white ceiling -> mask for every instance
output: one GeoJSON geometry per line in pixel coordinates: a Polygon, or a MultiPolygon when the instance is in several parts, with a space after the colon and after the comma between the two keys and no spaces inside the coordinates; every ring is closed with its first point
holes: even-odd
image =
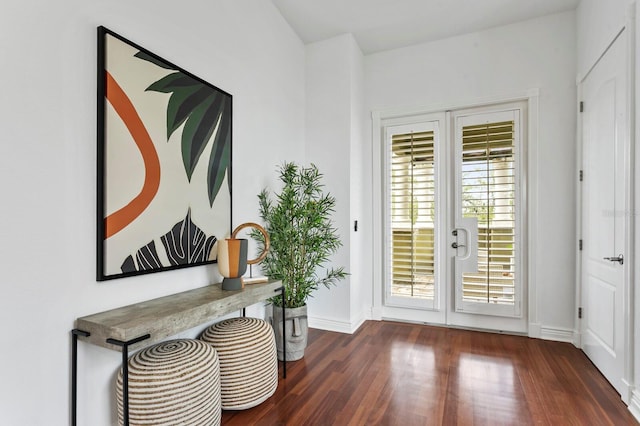
{"type": "Polygon", "coordinates": [[[396,48],[482,30],[559,12],[575,9],[580,0],[271,0],[304,43],[311,43],[347,33],[352,33],[364,54],[396,48]]]}

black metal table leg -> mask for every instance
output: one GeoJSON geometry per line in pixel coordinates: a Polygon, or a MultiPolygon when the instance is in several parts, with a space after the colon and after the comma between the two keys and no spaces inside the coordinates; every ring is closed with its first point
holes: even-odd
{"type": "Polygon", "coordinates": [[[128,341],[122,341],[110,338],[106,340],[107,343],[123,347],[122,348],[122,357],[123,379],[123,407],[124,425],[129,426],[129,397],[128,374],[128,347],[131,345],[150,338],[150,334],[147,334],[128,341]]]}
{"type": "Polygon", "coordinates": [[[283,347],[283,378],[286,378],[286,366],[287,362],[286,357],[286,327],[285,304],[285,286],[275,290],[276,292],[281,291],[282,305],[283,332],[283,337],[282,341],[283,347]]]}
{"type": "Polygon", "coordinates": [[[72,329],[72,373],[71,381],[72,379],[71,400],[71,422],[72,426],[76,426],[77,422],[77,348],[78,336],[89,337],[90,333],[77,329],[72,329]]]}

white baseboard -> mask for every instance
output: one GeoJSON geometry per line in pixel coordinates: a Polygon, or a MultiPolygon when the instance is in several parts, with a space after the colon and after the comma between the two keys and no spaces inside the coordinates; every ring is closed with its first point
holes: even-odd
{"type": "Polygon", "coordinates": [[[528,328],[528,336],[531,338],[535,338],[555,341],[572,343],[575,347],[580,347],[580,333],[572,329],[562,328],[546,327],[539,323],[529,323],[528,328]]]}
{"type": "MultiPolygon", "coordinates": [[[[577,331],[572,329],[547,327],[537,323],[529,323],[529,329],[528,336],[532,338],[570,343],[577,347],[580,347],[581,334],[577,331]]],[[[325,330],[349,334],[353,334],[367,319],[366,315],[363,312],[358,318],[349,322],[330,319],[319,317],[308,317],[309,327],[325,330]]],[[[372,314],[370,319],[376,320],[380,320],[381,313],[372,308],[372,314]]]]}
{"type": "Polygon", "coordinates": [[[358,318],[350,322],[333,320],[325,318],[308,316],[308,323],[309,327],[323,330],[343,333],[348,334],[353,334],[366,321],[364,314],[358,318]]]}
{"type": "Polygon", "coordinates": [[[571,343],[574,344],[574,329],[556,328],[546,327],[542,326],[540,332],[540,339],[571,343]]]}
{"type": "Polygon", "coordinates": [[[638,422],[640,422],[640,389],[635,389],[632,393],[632,395],[630,403],[628,407],[630,412],[631,412],[638,422]]]}
{"type": "Polygon", "coordinates": [[[582,336],[582,335],[580,331],[576,330],[574,330],[573,335],[573,342],[572,342],[576,348],[582,348],[582,342],[581,344],[582,336]]]}
{"type": "Polygon", "coordinates": [[[528,330],[528,336],[532,338],[540,338],[541,334],[541,331],[542,327],[540,323],[529,323],[528,330]]]}
{"type": "Polygon", "coordinates": [[[373,307],[375,308],[371,308],[371,317],[370,319],[379,321],[382,320],[382,308],[378,307],[373,307]]]}
{"type": "Polygon", "coordinates": [[[369,318],[366,318],[363,314],[360,318],[354,321],[352,321],[351,326],[351,334],[355,333],[364,323],[369,318]]]}

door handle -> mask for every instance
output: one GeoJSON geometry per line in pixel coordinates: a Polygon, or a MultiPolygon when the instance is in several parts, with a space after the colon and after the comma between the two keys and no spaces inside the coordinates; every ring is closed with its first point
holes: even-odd
{"type": "Polygon", "coordinates": [[[455,223],[457,227],[452,230],[451,234],[455,237],[455,241],[450,243],[450,247],[456,250],[454,257],[456,273],[474,273],[478,271],[477,252],[478,231],[477,218],[473,217],[458,217],[455,223]]]}
{"type": "Polygon", "coordinates": [[[612,262],[619,262],[622,266],[624,258],[622,254],[621,254],[616,257],[605,257],[602,259],[607,260],[608,260],[612,262]]]}

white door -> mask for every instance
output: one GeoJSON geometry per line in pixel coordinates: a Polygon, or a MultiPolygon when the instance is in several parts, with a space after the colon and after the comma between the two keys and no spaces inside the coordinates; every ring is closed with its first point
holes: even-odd
{"type": "Polygon", "coordinates": [[[582,266],[582,349],[623,397],[627,344],[624,308],[626,301],[625,273],[628,266],[628,225],[630,204],[628,183],[630,135],[628,117],[627,62],[627,38],[625,30],[616,40],[587,76],[582,85],[583,108],[582,121],[583,167],[584,175],[582,185],[582,235],[583,243],[582,266]]]}
{"type": "Polygon", "coordinates": [[[453,251],[453,282],[448,323],[453,325],[518,332],[526,332],[526,321],[522,310],[524,273],[522,258],[523,238],[523,154],[525,129],[526,101],[451,112],[454,131],[452,163],[453,179],[452,205],[453,227],[450,246],[453,251]]]}
{"type": "Polygon", "coordinates": [[[444,155],[442,148],[444,137],[444,113],[386,121],[384,134],[386,174],[385,179],[385,281],[382,312],[384,318],[433,323],[443,323],[445,317],[443,284],[447,276],[443,267],[446,240],[441,238],[447,222],[443,214],[445,179],[443,179],[444,155]]]}

